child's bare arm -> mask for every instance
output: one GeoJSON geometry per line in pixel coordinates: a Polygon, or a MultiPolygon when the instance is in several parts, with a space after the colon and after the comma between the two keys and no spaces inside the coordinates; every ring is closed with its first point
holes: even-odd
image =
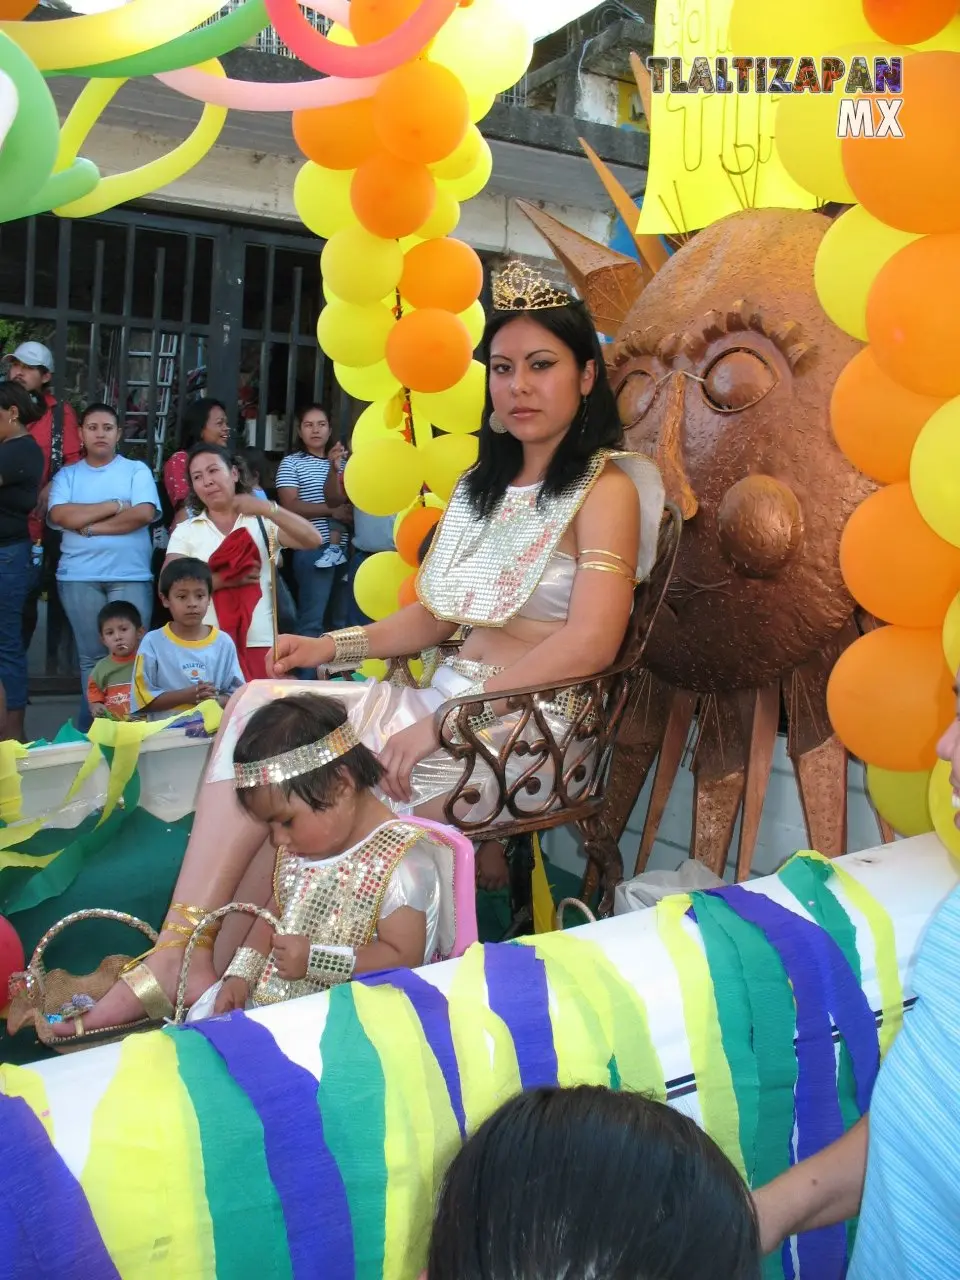
{"type": "MultiPolygon", "coordinates": [[[[238,950],[224,974],[214,1009],[214,1014],[220,1014],[244,1007],[256,982],[247,971],[252,967],[249,963],[253,957],[243,957],[240,953],[254,951],[265,961],[270,952],[274,929],[269,922],[259,917],[254,922],[247,934],[242,947],[238,950]]],[[[279,910],[275,901],[272,897],[266,909],[276,916],[279,910]]]]}
{"type": "Polygon", "coordinates": [[[355,972],[361,973],[393,968],[412,968],[421,966],[424,962],[426,942],[426,914],[405,905],[379,921],[377,928],[378,937],[375,941],[357,949],[355,972]]]}

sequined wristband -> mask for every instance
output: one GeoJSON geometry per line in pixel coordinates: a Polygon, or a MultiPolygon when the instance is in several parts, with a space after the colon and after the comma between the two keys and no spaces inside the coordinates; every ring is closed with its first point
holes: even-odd
{"type": "Polygon", "coordinates": [[[246,981],[252,991],[259,981],[266,963],[266,957],[251,947],[240,947],[236,952],[230,964],[223,975],[225,979],[233,977],[237,977],[246,981]]]}
{"type": "Polygon", "coordinates": [[[352,979],[356,963],[356,954],[354,949],[345,947],[334,947],[315,944],[310,947],[306,978],[311,981],[325,987],[347,982],[352,979]]]}
{"type": "Polygon", "coordinates": [[[339,664],[361,664],[369,655],[369,640],[365,628],[356,626],[326,633],[327,638],[334,642],[334,663],[339,664]]]}
{"type": "MultiPolygon", "coordinates": [[[[474,732],[481,732],[492,727],[498,723],[499,718],[489,703],[485,702],[483,711],[479,714],[467,718],[471,728],[474,732]]],[[[485,697],[486,692],[482,680],[474,683],[457,695],[459,700],[466,700],[472,696],[485,697]]]]}

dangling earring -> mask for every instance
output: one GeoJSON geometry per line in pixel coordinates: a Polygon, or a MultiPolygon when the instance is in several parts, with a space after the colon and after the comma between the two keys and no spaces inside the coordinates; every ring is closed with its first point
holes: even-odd
{"type": "Polygon", "coordinates": [[[488,421],[491,431],[497,434],[507,434],[507,427],[495,412],[490,414],[488,421]]]}

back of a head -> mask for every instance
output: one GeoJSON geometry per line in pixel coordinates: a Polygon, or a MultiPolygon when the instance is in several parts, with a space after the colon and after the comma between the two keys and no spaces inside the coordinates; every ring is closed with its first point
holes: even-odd
{"type": "Polygon", "coordinates": [[[571,1089],[540,1089],[515,1097],[490,1118],[465,1145],[451,1165],[438,1203],[426,1280],[684,1280],[760,1280],[760,1257],[756,1223],[749,1191],[719,1148],[686,1116],[640,1095],[585,1086],[571,1089]]]}

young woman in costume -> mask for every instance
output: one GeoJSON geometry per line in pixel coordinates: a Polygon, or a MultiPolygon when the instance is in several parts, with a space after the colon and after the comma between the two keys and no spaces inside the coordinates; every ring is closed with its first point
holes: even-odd
{"type": "MultiPolygon", "coordinates": [[[[448,699],[474,694],[487,701],[484,718],[494,746],[511,727],[496,715],[499,690],[593,676],[614,661],[628,626],[636,583],[653,567],[664,489],[655,465],[643,456],[619,452],[621,429],[595,331],[584,306],[516,263],[500,275],[483,344],[488,371],[487,397],[477,465],[457,485],[418,577],[418,602],[381,621],[314,638],[280,636],[273,668],[277,678],[303,668],[414,654],[443,644],[463,625],[471,630],[457,656],[440,664],[426,689],[406,689],[387,683],[329,684],[326,692],[345,701],[353,729],[383,765],[382,792],[397,810],[440,819],[444,797],[460,777],[461,768],[439,749],[433,713],[448,699]]],[[[233,900],[264,901],[273,857],[265,824],[240,811],[234,798],[233,751],[247,720],[265,702],[300,691],[325,692],[322,683],[254,682],[234,696],[214,744],[175,898],[156,949],[126,975],[83,1020],[89,1031],[121,1025],[144,1014],[164,1017],[176,984],[185,932],[209,910],[233,900]]],[[[187,991],[189,1003],[217,978],[209,950],[197,954],[187,991]]],[[[480,850],[480,873],[493,880],[502,873],[503,851],[496,845],[480,850]]],[[[544,713],[564,721],[567,707],[544,705],[544,713]]],[[[66,1022],[57,1033],[72,1035],[74,1027],[66,1022]]]]}

